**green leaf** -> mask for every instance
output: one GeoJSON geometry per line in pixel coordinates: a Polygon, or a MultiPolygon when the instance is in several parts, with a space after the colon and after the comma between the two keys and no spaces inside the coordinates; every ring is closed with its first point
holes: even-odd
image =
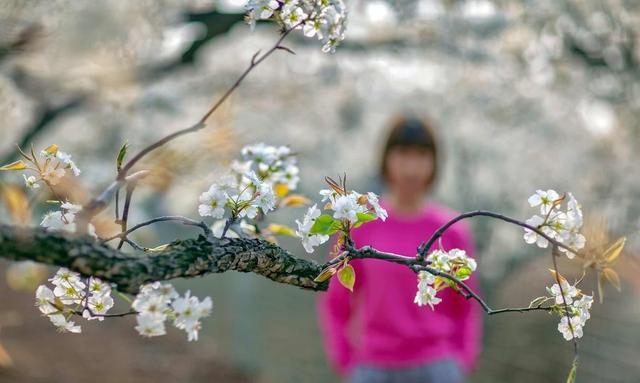
{"type": "Polygon", "coordinates": [[[125,142],[120,149],[116,160],[117,170],[119,171],[121,168],[123,163],[126,156],[129,145],[128,142],[125,142]]]}
{"type": "Polygon", "coordinates": [[[340,221],[335,219],[329,215],[323,214],[316,218],[314,223],[310,231],[311,234],[316,234],[329,235],[333,234],[339,230],[340,230],[340,221]]]}
{"type": "Polygon", "coordinates": [[[355,271],[351,265],[346,265],[340,270],[339,270],[337,275],[340,282],[344,287],[353,292],[353,288],[355,283],[355,271]]]}
{"type": "Polygon", "coordinates": [[[365,223],[376,219],[378,217],[373,213],[362,213],[358,212],[357,214],[358,222],[362,222],[365,223]]]}
{"type": "Polygon", "coordinates": [[[468,267],[462,266],[464,267],[460,267],[456,272],[456,277],[461,280],[465,280],[469,278],[471,275],[473,271],[468,267]]]}
{"type": "Polygon", "coordinates": [[[375,214],[371,213],[356,213],[357,215],[358,221],[355,222],[353,226],[356,228],[367,222],[369,222],[376,219],[377,217],[375,214]]]}

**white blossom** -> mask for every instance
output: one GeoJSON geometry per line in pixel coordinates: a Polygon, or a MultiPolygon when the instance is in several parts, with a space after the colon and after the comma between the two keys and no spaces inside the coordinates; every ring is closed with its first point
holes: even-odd
{"type": "Polygon", "coordinates": [[[113,298],[109,295],[101,295],[95,294],[88,298],[87,305],[89,309],[83,311],[83,317],[90,320],[93,319],[97,319],[100,321],[104,320],[104,315],[114,306],[114,302],[113,298]]]}
{"type": "Polygon", "coordinates": [[[175,326],[186,331],[190,340],[197,340],[199,331],[201,327],[200,318],[210,315],[212,307],[211,299],[207,297],[201,301],[196,296],[191,296],[189,290],[183,298],[179,296],[171,284],[162,284],[158,281],[141,287],[140,291],[132,303],[132,308],[137,311],[137,324],[136,329],[141,335],[150,337],[162,335],[166,333],[164,321],[171,317],[175,326]]]}
{"type": "Polygon", "coordinates": [[[418,284],[417,286],[418,290],[414,299],[414,303],[415,303],[419,306],[429,305],[433,311],[435,305],[439,304],[443,299],[436,297],[437,290],[432,286],[435,281],[435,277],[431,274],[425,271],[420,271],[418,275],[418,284]]]}
{"type": "Polygon", "coordinates": [[[81,170],[76,166],[75,162],[71,160],[71,155],[68,154],[59,150],[58,150],[55,155],[56,157],[61,163],[65,164],[67,168],[71,169],[75,176],[79,176],[81,174],[81,170]]]}
{"type": "Polygon", "coordinates": [[[301,22],[307,19],[307,15],[304,11],[303,8],[299,6],[297,1],[293,0],[289,0],[283,7],[280,16],[285,25],[289,28],[293,28],[298,29],[302,27],[301,22]]]}
{"type": "Polygon", "coordinates": [[[65,170],[62,168],[55,168],[51,166],[48,166],[42,173],[41,175],[42,179],[46,181],[50,184],[54,186],[58,184],[65,175],[65,170]]]}
{"type": "Polygon", "coordinates": [[[53,314],[48,316],[53,324],[57,327],[59,332],[81,333],[81,327],[77,325],[72,321],[68,321],[63,314],[53,314]]]}
{"type": "Polygon", "coordinates": [[[296,220],[299,229],[296,231],[296,235],[302,239],[302,243],[304,248],[308,253],[312,253],[316,247],[327,241],[330,237],[328,235],[312,234],[310,232],[316,218],[320,216],[320,210],[318,209],[316,204],[308,208],[302,222],[296,220]]]}
{"type": "Polygon", "coordinates": [[[46,315],[54,313],[60,311],[54,306],[55,300],[55,295],[51,289],[44,285],[40,285],[36,291],[36,305],[41,312],[46,315]]]}
{"type": "Polygon", "coordinates": [[[164,322],[166,317],[160,315],[148,312],[144,312],[137,315],[136,318],[137,325],[135,327],[139,334],[146,337],[151,337],[165,335],[166,331],[164,322]]]}
{"type": "Polygon", "coordinates": [[[80,282],[81,278],[79,273],[70,270],[66,268],[60,268],[53,277],[48,280],[56,286],[65,283],[75,283],[80,282]]]}
{"type": "Polygon", "coordinates": [[[318,18],[318,19],[306,21],[303,26],[303,34],[307,37],[311,37],[316,36],[321,40],[323,37],[322,29],[324,23],[325,25],[327,20],[318,18]]]}
{"type": "Polygon", "coordinates": [[[575,308],[577,316],[580,318],[582,325],[584,325],[586,321],[590,318],[590,314],[589,309],[590,311],[593,301],[593,296],[586,295],[582,295],[580,299],[573,301],[573,307],[575,308]]]}
{"type": "Polygon", "coordinates": [[[295,190],[299,181],[299,169],[296,164],[296,157],[291,153],[291,149],[286,146],[273,146],[262,143],[257,144],[245,146],[241,151],[241,155],[243,162],[237,162],[234,167],[237,173],[246,175],[248,171],[253,171],[259,178],[261,182],[265,182],[273,186],[277,184],[285,184],[289,190],[295,190]]]}
{"type": "Polygon", "coordinates": [[[347,16],[347,10],[343,0],[286,0],[280,1],[258,0],[250,0],[247,6],[247,21],[253,30],[257,20],[272,18],[286,28],[302,29],[305,36],[310,38],[317,37],[323,44],[322,51],[333,53],[337,45],[344,39],[347,16]]]}
{"type": "Polygon", "coordinates": [[[154,283],[145,285],[141,287],[140,291],[132,303],[132,307],[139,313],[151,313],[166,316],[166,311],[172,299],[176,298],[178,295],[172,285],[168,284],[161,284],[159,281],[154,283]]]}
{"type": "Polygon", "coordinates": [[[472,272],[476,271],[477,265],[476,260],[468,256],[464,250],[458,249],[452,249],[448,251],[438,249],[428,254],[427,259],[431,267],[439,271],[451,274],[464,281],[470,277],[472,272]]]}
{"type": "Polygon", "coordinates": [[[322,197],[321,202],[330,201],[328,202],[333,203],[335,200],[335,196],[338,194],[334,191],[329,189],[323,189],[319,191],[319,193],[322,197]]]}
{"type": "Polygon", "coordinates": [[[27,176],[23,174],[24,181],[27,188],[30,189],[36,189],[40,187],[40,186],[35,176],[31,176],[27,177],[27,176]]]}
{"type": "Polygon", "coordinates": [[[554,202],[560,198],[559,194],[555,191],[550,189],[546,191],[542,190],[537,190],[536,193],[529,197],[528,201],[531,207],[540,206],[540,211],[542,215],[546,215],[551,211],[554,206],[554,202]]]}
{"type": "Polygon", "coordinates": [[[196,296],[190,296],[190,291],[187,291],[184,297],[177,297],[172,303],[172,307],[175,317],[174,324],[177,328],[185,330],[187,332],[189,341],[196,340],[198,339],[198,332],[201,327],[200,319],[210,315],[212,307],[211,299],[207,297],[200,302],[196,296]]]}
{"type": "Polygon", "coordinates": [[[333,217],[336,219],[347,219],[353,223],[358,221],[357,213],[363,212],[363,207],[358,204],[357,197],[354,193],[352,193],[345,195],[341,195],[335,198],[335,200],[332,204],[332,208],[334,211],[333,217]]]}
{"type": "Polygon", "coordinates": [[[259,188],[257,196],[255,200],[255,206],[259,207],[264,213],[273,210],[275,207],[276,201],[276,197],[272,188],[270,184],[262,183],[259,188]]]}
{"type": "Polygon", "coordinates": [[[451,257],[450,257],[448,252],[438,249],[429,254],[426,259],[430,262],[430,266],[440,271],[447,272],[447,273],[451,271],[450,264],[451,257]]]}
{"type": "Polygon", "coordinates": [[[558,325],[558,330],[563,336],[565,340],[571,340],[575,337],[576,338],[581,338],[583,335],[583,326],[579,316],[570,317],[570,321],[566,316],[563,316],[560,321],[558,325]]]}
{"type": "MultiPolygon", "coordinates": [[[[50,211],[45,214],[40,224],[43,227],[53,230],[63,230],[71,232],[75,232],[76,230],[75,217],[82,208],[82,206],[66,202],[61,204],[61,209],[57,211],[50,211]]],[[[96,237],[94,224],[89,224],[87,229],[89,234],[96,237]]]]}
{"type": "Polygon", "coordinates": [[[76,282],[74,283],[63,283],[56,285],[53,291],[55,296],[60,299],[63,304],[67,305],[75,303],[75,304],[79,304],[85,296],[84,292],[85,284],[82,282],[76,282]]]}
{"type": "Polygon", "coordinates": [[[200,216],[211,216],[215,218],[222,218],[225,212],[225,208],[228,196],[224,191],[220,189],[220,185],[214,184],[205,192],[200,195],[199,200],[200,204],[198,210],[200,216]]]}
{"type": "MultiPolygon", "coordinates": [[[[529,198],[529,204],[533,207],[540,206],[540,211],[543,216],[535,215],[525,222],[537,228],[550,238],[563,246],[557,246],[560,251],[566,253],[569,259],[575,258],[575,252],[583,248],[586,243],[586,239],[580,232],[583,225],[583,214],[579,203],[571,193],[567,193],[563,201],[558,193],[553,190],[537,190],[536,193],[529,198]],[[561,202],[566,202],[566,211],[561,210],[561,202]]],[[[544,248],[548,247],[549,240],[532,230],[525,228],[524,238],[527,243],[532,244],[536,244],[540,247],[544,248]]]]}
{"type": "Polygon", "coordinates": [[[90,277],[88,282],[89,288],[89,292],[94,295],[99,296],[106,296],[111,294],[111,286],[108,284],[95,277],[90,277]]]}
{"type": "Polygon", "coordinates": [[[375,193],[369,192],[367,194],[368,203],[373,207],[377,217],[381,219],[383,221],[385,221],[388,216],[388,214],[386,210],[380,206],[378,197],[375,193]]]}
{"type": "Polygon", "coordinates": [[[552,294],[555,299],[555,303],[561,305],[565,304],[569,305],[573,302],[573,298],[577,296],[578,292],[577,288],[569,284],[566,280],[562,280],[560,285],[554,284],[549,290],[550,294],[552,294]]]}
{"type": "MultiPolygon", "coordinates": [[[[548,240],[536,232],[532,230],[525,228],[525,232],[524,237],[525,242],[529,244],[537,244],[538,247],[545,248],[548,246],[548,240]]],[[[537,215],[535,215],[526,221],[525,222],[529,225],[538,228],[545,222],[544,218],[537,215]]]]}
{"type": "Polygon", "coordinates": [[[273,14],[276,9],[278,9],[279,5],[278,1],[274,0],[251,0],[246,4],[246,8],[249,9],[250,16],[255,20],[261,20],[270,18],[273,14]]]}

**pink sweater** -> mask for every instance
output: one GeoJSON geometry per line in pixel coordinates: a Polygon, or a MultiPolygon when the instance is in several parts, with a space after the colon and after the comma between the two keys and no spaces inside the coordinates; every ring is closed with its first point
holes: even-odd
{"type": "MultiPolygon", "coordinates": [[[[344,288],[335,278],[331,279],[328,291],[318,298],[319,320],[329,361],[340,375],[347,375],[354,366],[360,364],[397,368],[414,366],[449,357],[456,359],[468,374],[473,368],[479,352],[481,339],[481,310],[475,301],[467,301],[459,294],[449,288],[437,294],[444,300],[432,310],[429,306],[418,307],[413,301],[417,290],[417,275],[405,266],[379,260],[368,259],[351,261],[357,275],[353,294],[344,288]]],[[[427,204],[422,212],[410,217],[397,215],[382,201],[390,215],[385,222],[378,220],[370,222],[353,231],[352,236],[357,247],[370,245],[379,250],[415,257],[417,246],[454,215],[452,211],[432,203],[427,204]]],[[[458,222],[443,235],[441,243],[445,250],[456,248],[464,249],[472,257],[474,248],[472,237],[464,222],[458,222]]],[[[469,279],[469,285],[477,291],[476,277],[469,279]]]]}

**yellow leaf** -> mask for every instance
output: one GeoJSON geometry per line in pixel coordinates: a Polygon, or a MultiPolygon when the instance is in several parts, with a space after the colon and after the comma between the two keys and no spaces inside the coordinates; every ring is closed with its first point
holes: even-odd
{"type": "Polygon", "coordinates": [[[352,266],[348,264],[338,271],[338,278],[342,285],[349,290],[353,292],[353,288],[355,283],[355,272],[352,266]]]}
{"type": "Polygon", "coordinates": [[[602,304],[604,299],[604,289],[605,279],[606,279],[603,273],[598,273],[598,283],[597,283],[599,299],[600,304],[602,304]]]}
{"type": "Polygon", "coordinates": [[[52,144],[43,150],[45,152],[50,155],[54,155],[57,154],[58,150],[58,146],[56,144],[52,144]]]}
{"type": "Polygon", "coordinates": [[[556,270],[550,269],[549,269],[555,281],[556,279],[556,282],[559,278],[560,282],[562,282],[566,281],[566,278],[565,278],[560,274],[555,271],[556,270]]]}
{"type": "Polygon", "coordinates": [[[278,198],[282,198],[282,197],[286,196],[289,191],[288,185],[279,183],[280,184],[275,184],[273,188],[275,193],[278,198]]]}
{"type": "Polygon", "coordinates": [[[618,275],[617,272],[610,268],[605,268],[602,270],[602,274],[620,293],[621,289],[621,283],[618,275]]]}
{"type": "Polygon", "coordinates": [[[272,233],[278,235],[283,235],[295,237],[296,235],[294,229],[288,226],[279,224],[278,224],[273,223],[268,225],[267,230],[272,233]]]}
{"type": "Polygon", "coordinates": [[[337,269],[333,266],[330,266],[321,271],[321,272],[314,280],[314,282],[318,282],[319,283],[323,282],[327,280],[336,273],[337,269]]]}
{"type": "Polygon", "coordinates": [[[570,371],[569,372],[566,382],[567,383],[574,383],[576,378],[577,370],[577,364],[578,363],[574,362],[570,371]]]}
{"type": "Polygon", "coordinates": [[[625,245],[626,241],[626,237],[621,237],[607,249],[604,253],[604,257],[608,263],[613,263],[620,255],[625,245]]]}
{"type": "Polygon", "coordinates": [[[10,367],[14,364],[13,363],[12,359],[9,354],[4,347],[0,343],[0,367],[6,368],[10,367]]]}
{"type": "Polygon", "coordinates": [[[276,245],[278,244],[276,237],[272,236],[265,236],[264,239],[269,242],[276,245]]]}
{"type": "Polygon", "coordinates": [[[307,198],[301,195],[296,194],[294,195],[290,195],[282,199],[281,206],[287,206],[298,207],[308,205],[312,202],[307,198]]]}
{"type": "Polygon", "coordinates": [[[1,193],[3,201],[14,223],[20,225],[28,224],[31,216],[28,199],[23,190],[15,185],[7,185],[1,189],[1,193]]]}
{"type": "Polygon", "coordinates": [[[19,160],[1,167],[0,166],[0,170],[4,171],[23,170],[27,168],[27,167],[26,163],[21,160],[19,160]]]}
{"type": "Polygon", "coordinates": [[[148,252],[161,252],[165,250],[169,247],[169,244],[165,244],[152,248],[147,249],[148,252]]]}

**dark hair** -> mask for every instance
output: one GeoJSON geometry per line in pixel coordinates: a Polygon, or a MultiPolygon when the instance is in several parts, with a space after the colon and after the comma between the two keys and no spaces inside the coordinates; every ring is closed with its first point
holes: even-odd
{"type": "Polygon", "coordinates": [[[380,166],[380,174],[385,181],[388,176],[387,161],[390,150],[397,147],[408,147],[424,149],[427,153],[431,155],[434,165],[432,174],[427,183],[426,187],[432,186],[436,179],[438,168],[438,150],[436,140],[431,125],[425,120],[414,117],[396,117],[391,122],[388,137],[384,146],[380,166]]]}

